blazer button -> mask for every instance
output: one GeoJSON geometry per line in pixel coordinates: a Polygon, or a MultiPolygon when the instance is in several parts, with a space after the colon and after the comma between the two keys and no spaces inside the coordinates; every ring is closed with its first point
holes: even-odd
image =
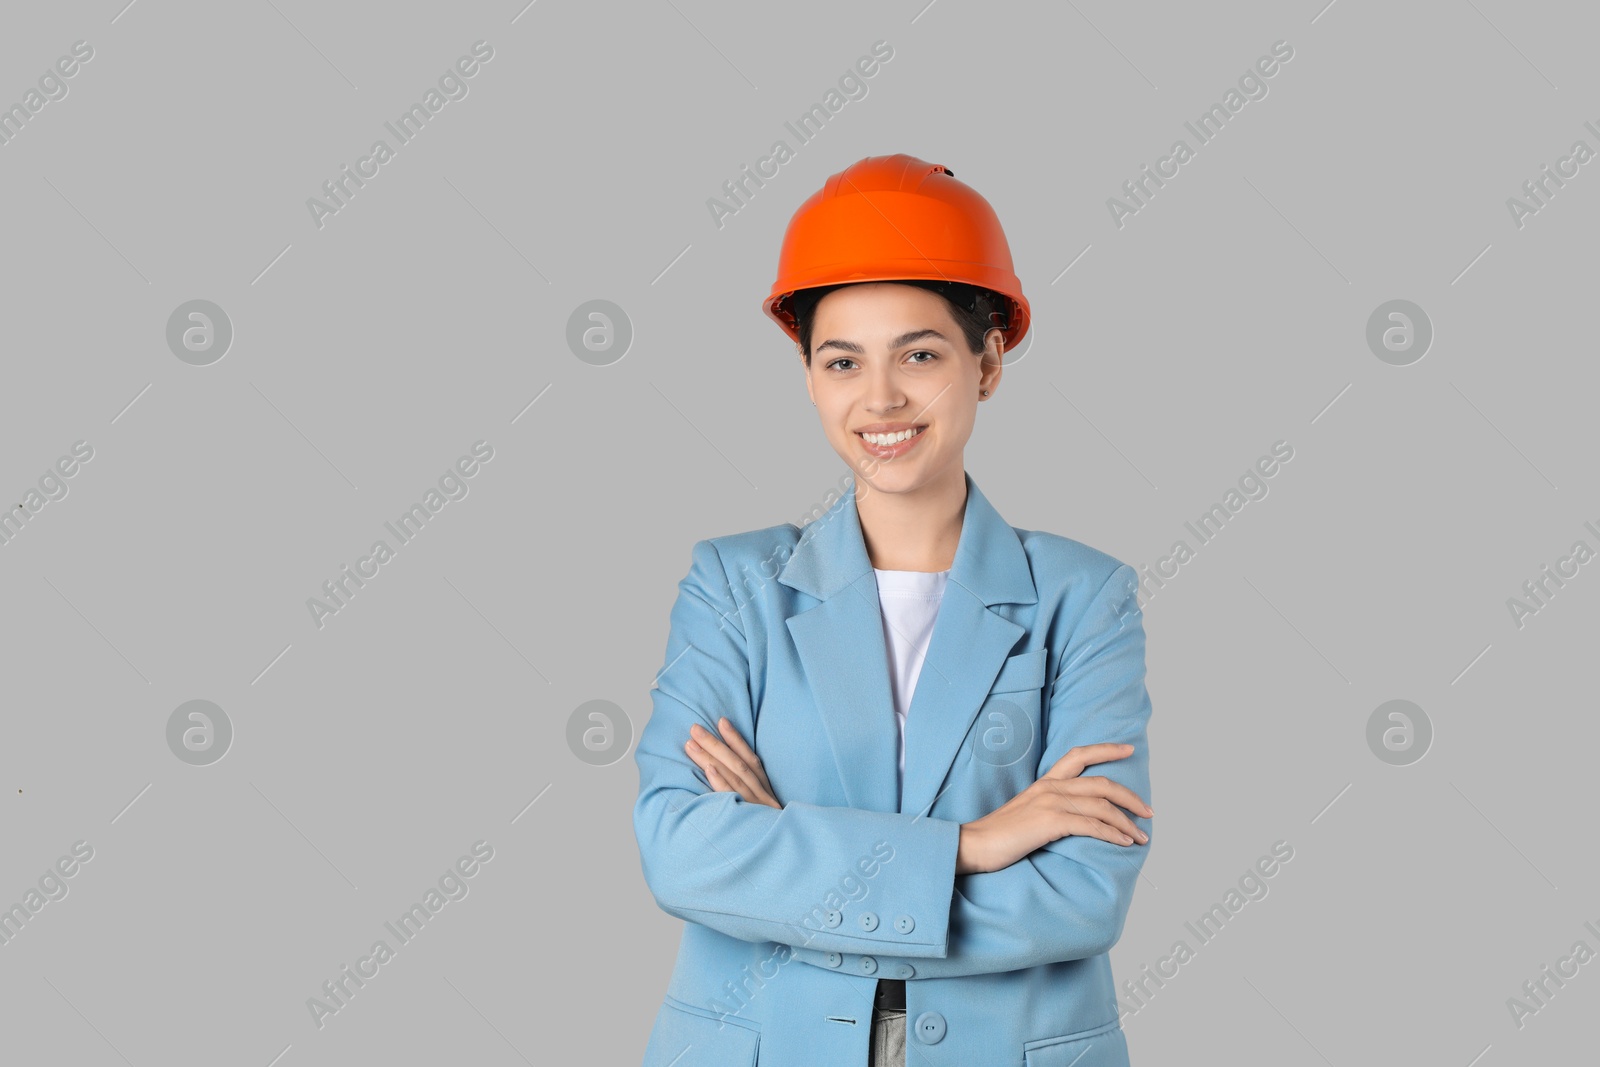
{"type": "Polygon", "coordinates": [[[925,1012],[916,1019],[913,1032],[918,1039],[926,1044],[935,1044],[942,1040],[946,1032],[946,1021],[943,1016],[935,1012],[925,1012]]]}
{"type": "Polygon", "coordinates": [[[895,967],[895,977],[901,979],[908,979],[913,977],[915,973],[912,965],[902,963],[895,967]]]}
{"type": "Polygon", "coordinates": [[[828,952],[826,959],[827,965],[832,968],[838,968],[842,963],[842,955],[837,952],[828,952]]]}
{"type": "Polygon", "coordinates": [[[842,921],[842,913],[836,909],[830,909],[825,912],[824,923],[826,927],[831,928],[838,927],[842,921]]]}
{"type": "Polygon", "coordinates": [[[860,914],[859,919],[859,923],[863,930],[871,932],[876,929],[880,923],[875,913],[868,911],[860,914]]]}
{"type": "Polygon", "coordinates": [[[862,973],[867,974],[875,973],[877,969],[877,961],[871,956],[861,956],[859,962],[859,967],[862,973]]]}
{"type": "Polygon", "coordinates": [[[914,928],[915,924],[911,916],[907,915],[902,915],[897,917],[894,924],[897,931],[903,934],[911,932],[914,928]]]}

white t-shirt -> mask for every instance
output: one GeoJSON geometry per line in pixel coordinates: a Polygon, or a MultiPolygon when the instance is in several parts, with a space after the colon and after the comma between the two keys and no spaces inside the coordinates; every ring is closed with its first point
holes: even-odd
{"type": "Polygon", "coordinates": [[[903,789],[906,717],[928,647],[950,570],[932,572],[875,569],[888,656],[891,688],[899,731],[899,787],[903,789]]]}

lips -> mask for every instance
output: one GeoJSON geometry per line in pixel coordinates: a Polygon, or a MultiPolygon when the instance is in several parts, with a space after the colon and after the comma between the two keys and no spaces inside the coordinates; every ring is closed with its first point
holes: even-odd
{"type": "Polygon", "coordinates": [[[903,455],[913,448],[925,434],[926,426],[917,428],[917,432],[910,437],[891,445],[878,445],[867,440],[859,431],[855,434],[862,442],[863,446],[868,453],[879,458],[890,459],[903,455]]]}
{"type": "MultiPolygon", "coordinates": [[[[924,426],[909,426],[888,430],[879,430],[854,431],[865,440],[868,435],[875,437],[888,437],[914,431],[903,440],[908,440],[918,435],[927,427],[924,426]]],[[[873,443],[886,446],[887,442],[871,442],[873,443]]]]}

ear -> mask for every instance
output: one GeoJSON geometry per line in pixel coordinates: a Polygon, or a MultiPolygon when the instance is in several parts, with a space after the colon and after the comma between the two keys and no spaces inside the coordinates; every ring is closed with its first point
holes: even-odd
{"type": "Polygon", "coordinates": [[[980,402],[988,398],[982,395],[986,389],[990,397],[994,396],[1003,372],[1004,332],[998,328],[992,328],[985,334],[985,348],[981,357],[980,378],[979,382],[980,402]]]}
{"type": "Polygon", "coordinates": [[[809,364],[805,363],[805,356],[802,348],[797,344],[796,348],[797,356],[801,363],[807,392],[813,407],[815,404],[815,398],[809,364]]]}

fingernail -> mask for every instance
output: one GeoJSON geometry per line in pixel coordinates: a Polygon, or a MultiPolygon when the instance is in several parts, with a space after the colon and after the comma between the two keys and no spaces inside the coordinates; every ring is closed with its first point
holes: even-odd
{"type": "Polygon", "coordinates": [[[1132,844],[1132,839],[1125,834],[1119,834],[1120,841],[1124,844],[1132,844]]]}

